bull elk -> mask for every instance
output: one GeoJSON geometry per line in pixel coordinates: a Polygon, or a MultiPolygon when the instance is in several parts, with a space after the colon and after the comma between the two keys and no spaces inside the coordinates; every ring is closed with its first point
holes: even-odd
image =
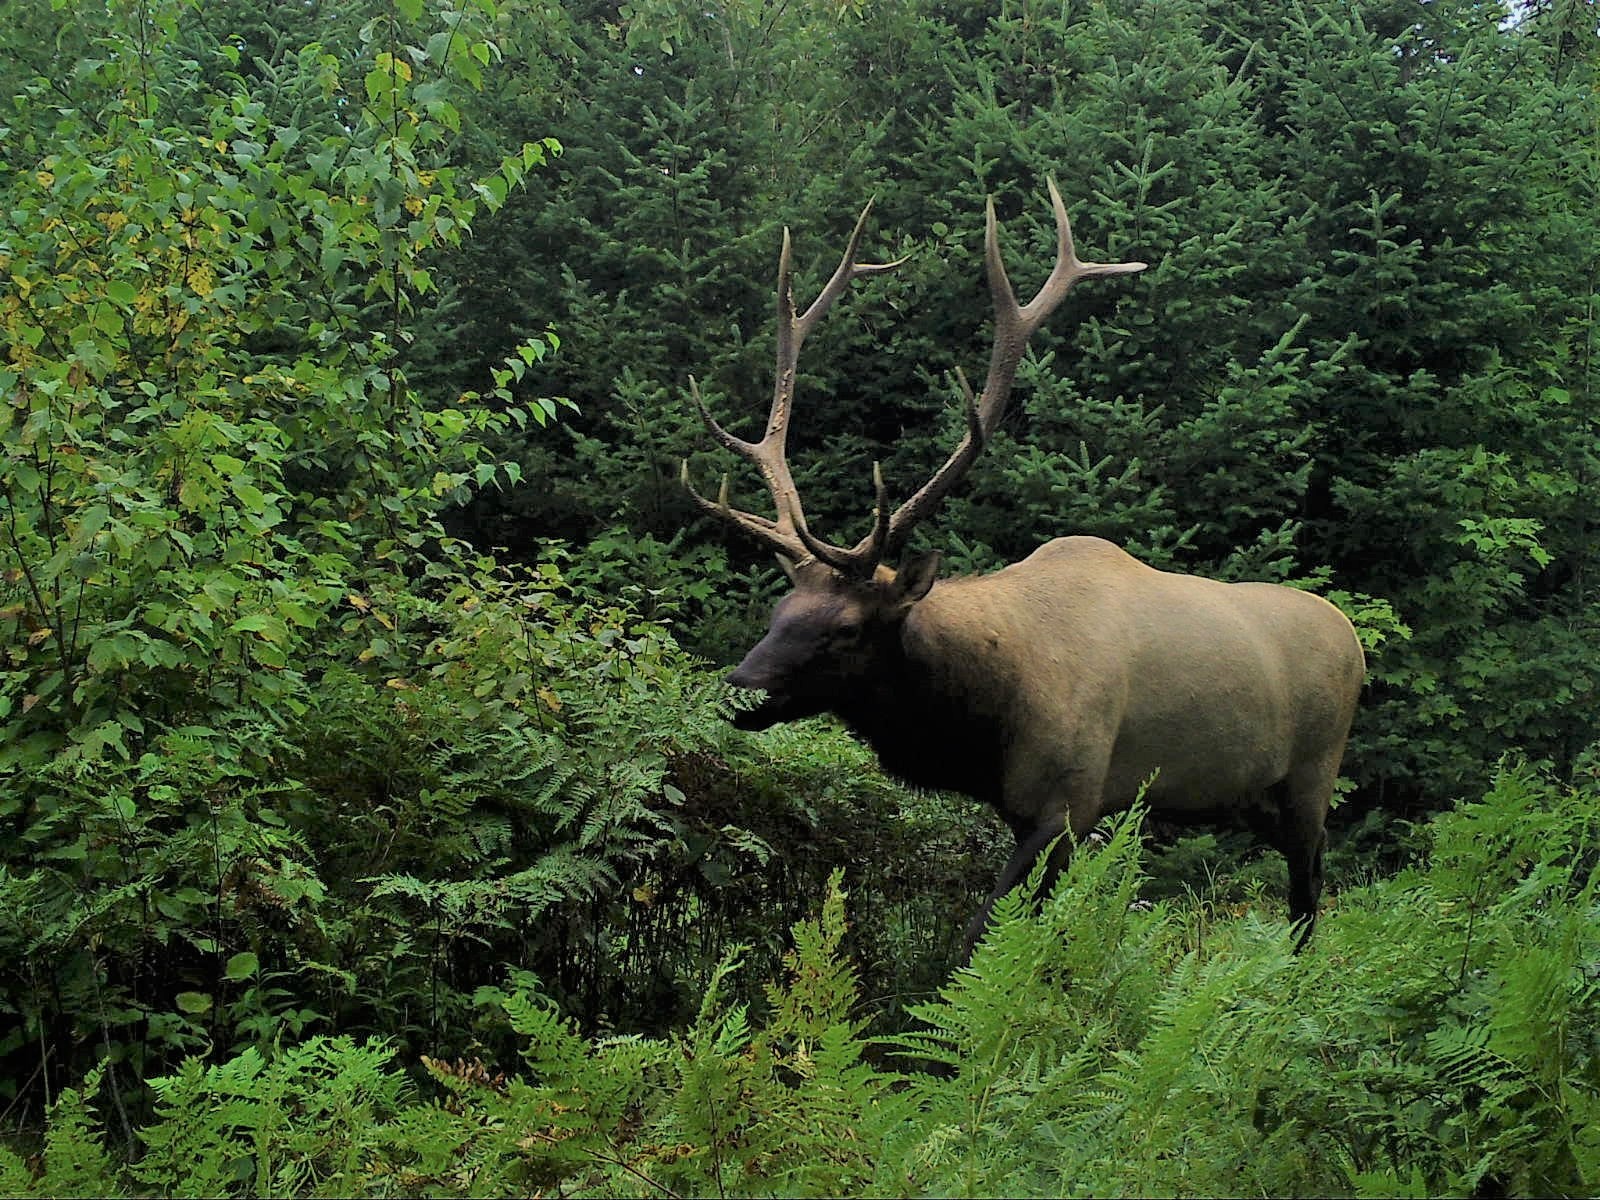
{"type": "Polygon", "coordinates": [[[1131,805],[1143,787],[1150,810],[1181,820],[1236,809],[1287,859],[1290,909],[1301,950],[1312,933],[1322,886],[1326,814],[1363,679],[1364,657],[1351,623],[1326,599],[1276,584],[1225,582],[1153,569],[1103,539],[1080,536],[1053,539],[1023,560],[988,575],[939,580],[940,553],[918,555],[893,568],[915,525],[928,516],[959,481],[1000,424],[1027,341],[1081,278],[1142,272],[1143,262],[1091,263],[1077,258],[1065,205],[1050,181],[1059,248],[1054,268],[1034,299],[1020,305],[1002,263],[994,204],[987,205],[985,256],[996,330],[987,378],[976,395],[958,370],[967,428],[948,460],[891,514],[881,472],[874,466],[876,501],[873,528],[852,548],[825,543],[810,531],[785,454],[801,343],[852,281],[898,267],[855,261],[871,205],[862,212],[840,264],[810,307],[797,316],[792,295],[790,239],[785,229],[779,269],[776,380],[764,436],[755,443],[738,438],[713,420],[691,376],[690,392],[715,440],[756,465],[776,505],[772,519],[730,507],[726,479],[715,502],[694,490],[685,461],[681,477],[696,505],[774,549],[794,588],[774,610],[768,631],[727,679],[731,685],[766,693],[757,706],[734,719],[749,730],[831,711],[871,746],[888,772],[916,786],[963,792],[994,807],[1015,835],[1015,850],[966,934],[966,954],[981,935],[994,902],[1019,882],[1053,841],[1045,885],[1058,873],[1071,847],[1105,815],[1131,805]]]}

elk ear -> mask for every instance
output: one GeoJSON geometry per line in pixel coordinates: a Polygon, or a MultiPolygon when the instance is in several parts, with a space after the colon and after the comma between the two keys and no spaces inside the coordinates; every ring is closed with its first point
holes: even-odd
{"type": "Polygon", "coordinates": [[[783,553],[776,553],[775,559],[792,586],[798,586],[798,562],[783,553]]]}
{"type": "Polygon", "coordinates": [[[922,599],[930,590],[937,578],[943,555],[936,550],[915,558],[900,568],[895,577],[896,597],[902,604],[909,605],[922,599]]]}

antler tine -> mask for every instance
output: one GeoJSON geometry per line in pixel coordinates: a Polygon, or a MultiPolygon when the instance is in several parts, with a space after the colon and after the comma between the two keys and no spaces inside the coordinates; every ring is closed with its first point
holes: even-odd
{"type": "Polygon", "coordinates": [[[794,557],[799,557],[797,540],[791,537],[785,538],[781,543],[776,540],[782,535],[778,523],[758,515],[731,508],[729,504],[729,480],[726,474],[722,477],[717,500],[712,501],[697,491],[692,482],[687,458],[680,461],[680,482],[697,506],[708,515],[729,521],[759,539],[772,544],[774,549],[794,557]]]}
{"type": "Polygon", "coordinates": [[[1028,331],[1030,335],[1055,309],[1079,279],[1094,276],[1107,276],[1137,273],[1147,269],[1148,264],[1138,261],[1119,263],[1088,262],[1078,258],[1067,212],[1053,177],[1046,178],[1057,227],[1058,243],[1057,262],[1050,275],[1033,300],[1021,308],[1021,314],[1029,324],[1028,331]]]}
{"type": "MultiPolygon", "coordinates": [[[[879,264],[857,264],[855,260],[874,202],[869,200],[859,216],[839,265],[816,298],[797,322],[802,340],[854,279],[870,277],[893,270],[905,262],[905,258],[879,264]]],[[[792,294],[789,301],[792,317],[792,294]]],[[[787,229],[784,242],[787,248],[787,229]]]]}
{"type": "MultiPolygon", "coordinates": [[[[905,261],[864,264],[855,262],[872,207],[870,200],[859,216],[839,264],[823,288],[802,315],[796,316],[792,284],[792,238],[785,227],[779,261],[777,297],[778,323],[774,389],[766,427],[759,442],[751,442],[731,434],[713,419],[692,376],[689,388],[702,418],[719,444],[756,464],[773,498],[777,514],[775,521],[730,508],[725,487],[717,504],[694,492],[685,463],[681,478],[701,510],[727,519],[788,557],[799,560],[811,556],[853,572],[862,569],[856,555],[819,541],[808,532],[796,484],[787,461],[786,443],[796,383],[799,352],[807,335],[855,279],[877,275],[894,269],[905,261]]],[[[879,473],[878,524],[886,527],[885,504],[879,473]]],[[[864,567],[869,574],[876,561],[864,567]]]]}
{"type": "Polygon", "coordinates": [[[724,429],[711,414],[701,394],[695,376],[689,375],[688,380],[691,395],[702,420],[712,434],[724,447],[747,457],[751,448],[751,444],[724,429]]]}
{"type": "Polygon", "coordinates": [[[844,550],[821,541],[811,534],[801,513],[795,523],[796,533],[810,554],[827,565],[851,577],[863,578],[871,575],[884,556],[884,548],[889,529],[889,516],[886,487],[879,462],[873,461],[873,476],[875,500],[873,529],[850,550],[844,550]]]}
{"type": "MultiPolygon", "coordinates": [[[[723,475],[715,503],[701,495],[692,484],[688,462],[681,460],[680,481],[698,507],[705,513],[728,521],[779,553],[794,558],[804,557],[803,547],[782,520],[786,509],[780,504],[780,520],[776,521],[732,507],[729,500],[729,476],[723,475]]],[[[773,473],[762,445],[749,442],[727,431],[711,414],[693,375],[689,379],[690,392],[702,420],[718,442],[731,451],[755,463],[765,479],[773,486],[773,473]]]]}
{"type": "MultiPolygon", "coordinates": [[[[783,503],[779,505],[780,520],[775,521],[730,507],[728,477],[724,475],[716,503],[699,494],[691,483],[687,459],[682,461],[679,479],[699,508],[708,514],[727,520],[780,553],[793,557],[803,557],[803,548],[783,520],[786,511],[783,503]]],[[[689,378],[690,393],[703,421],[718,442],[731,451],[755,463],[776,496],[784,480],[775,476],[770,455],[764,445],[749,442],[727,431],[711,414],[692,374],[689,378]]],[[[787,471],[785,466],[779,474],[786,477],[787,471]]]]}
{"type": "Polygon", "coordinates": [[[895,556],[904,547],[914,526],[933,511],[968,469],[1003,418],[1015,376],[1031,336],[1055,310],[1078,280],[1090,276],[1130,274],[1147,269],[1146,262],[1105,263],[1085,262],[1077,257],[1068,215],[1053,177],[1047,181],[1057,228],[1057,260],[1044,284],[1027,304],[1020,304],[1009,280],[999,248],[999,226],[992,197],[986,202],[985,263],[994,310],[994,341],[988,373],[981,393],[975,397],[964,376],[957,372],[967,406],[968,430],[954,451],[923,487],[900,506],[891,518],[882,551],[895,556]]]}
{"type": "Polygon", "coordinates": [[[1136,273],[1148,269],[1145,262],[1106,263],[1086,262],[1078,257],[1067,211],[1053,177],[1046,179],[1057,230],[1057,260],[1043,285],[1028,303],[1020,305],[1006,272],[999,246],[999,228],[992,197],[986,203],[985,261],[996,314],[996,334],[989,374],[982,394],[984,429],[989,434],[997,427],[1028,340],[1059,306],[1076,283],[1086,277],[1136,273]]]}
{"type": "Polygon", "coordinates": [[[905,258],[879,264],[859,264],[855,262],[873,205],[869,199],[859,216],[838,266],[820,292],[801,316],[796,316],[792,286],[792,247],[789,229],[785,226],[780,257],[778,292],[778,349],[773,405],[768,419],[767,436],[786,436],[788,417],[793,398],[799,353],[805,338],[855,279],[870,277],[893,270],[905,262],[905,258]]]}

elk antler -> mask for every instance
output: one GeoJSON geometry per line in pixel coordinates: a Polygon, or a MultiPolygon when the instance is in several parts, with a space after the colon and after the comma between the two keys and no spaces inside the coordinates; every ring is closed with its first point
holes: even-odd
{"type": "MultiPolygon", "coordinates": [[[[916,524],[931,513],[967,471],[1002,420],[1016,374],[1029,340],[1081,278],[1135,273],[1147,269],[1144,262],[1088,263],[1077,257],[1066,210],[1053,178],[1048,185],[1057,225],[1058,254],[1050,275],[1031,301],[1020,305],[1006,273],[999,249],[999,231],[992,198],[986,204],[985,266],[995,311],[995,335],[988,373],[981,392],[975,394],[960,369],[956,372],[966,405],[967,431],[947,460],[917,492],[888,516],[882,474],[874,464],[875,527],[848,551],[821,541],[809,532],[784,452],[798,350],[804,336],[854,277],[884,272],[900,264],[854,265],[855,255],[871,205],[864,209],[839,268],[805,316],[795,320],[790,292],[790,249],[787,229],[780,264],[778,377],[765,437],[755,445],[726,433],[709,415],[691,378],[691,391],[710,430],[726,446],[757,464],[773,495],[779,517],[774,521],[728,507],[726,478],[716,504],[688,489],[702,509],[730,520],[792,559],[813,557],[854,578],[868,578],[883,559],[899,555],[916,524]]],[[[687,462],[683,465],[683,481],[689,486],[687,462]]]]}
{"type": "MultiPolygon", "coordinates": [[[[816,552],[809,549],[803,509],[786,457],[786,443],[795,388],[799,353],[805,338],[854,279],[890,272],[906,260],[877,264],[857,264],[855,260],[872,206],[870,200],[860,214],[842,259],[821,292],[802,315],[796,316],[792,287],[792,254],[789,230],[784,228],[778,280],[778,329],[774,393],[764,434],[759,442],[751,443],[726,431],[711,416],[692,376],[689,387],[701,416],[715,438],[728,449],[756,464],[776,504],[776,521],[730,507],[728,500],[728,483],[726,475],[715,503],[696,492],[690,481],[687,460],[682,463],[681,478],[693,499],[704,511],[727,520],[790,559],[800,561],[816,552]]],[[[877,480],[880,514],[885,506],[881,476],[877,480]]]]}
{"type": "Polygon", "coordinates": [[[1053,178],[1046,180],[1057,225],[1058,248],[1056,264],[1033,300],[1021,306],[1008,279],[999,249],[998,226],[992,198],[986,203],[986,269],[995,312],[995,337],[987,376],[981,393],[975,396],[962,371],[956,372],[966,403],[969,428],[960,443],[934,475],[893,513],[879,551],[880,557],[899,555],[916,524],[931,513],[965,473],[1002,420],[1016,373],[1030,338],[1062,302],[1073,286],[1082,278],[1137,273],[1148,268],[1145,262],[1101,263],[1083,261],[1077,256],[1066,209],[1053,178]]]}

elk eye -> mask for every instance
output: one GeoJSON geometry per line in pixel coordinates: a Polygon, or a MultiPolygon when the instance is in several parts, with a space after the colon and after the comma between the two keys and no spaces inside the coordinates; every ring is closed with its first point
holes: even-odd
{"type": "Polygon", "coordinates": [[[852,638],[860,634],[862,627],[862,623],[858,620],[853,619],[840,622],[838,626],[838,633],[841,637],[852,638]]]}

